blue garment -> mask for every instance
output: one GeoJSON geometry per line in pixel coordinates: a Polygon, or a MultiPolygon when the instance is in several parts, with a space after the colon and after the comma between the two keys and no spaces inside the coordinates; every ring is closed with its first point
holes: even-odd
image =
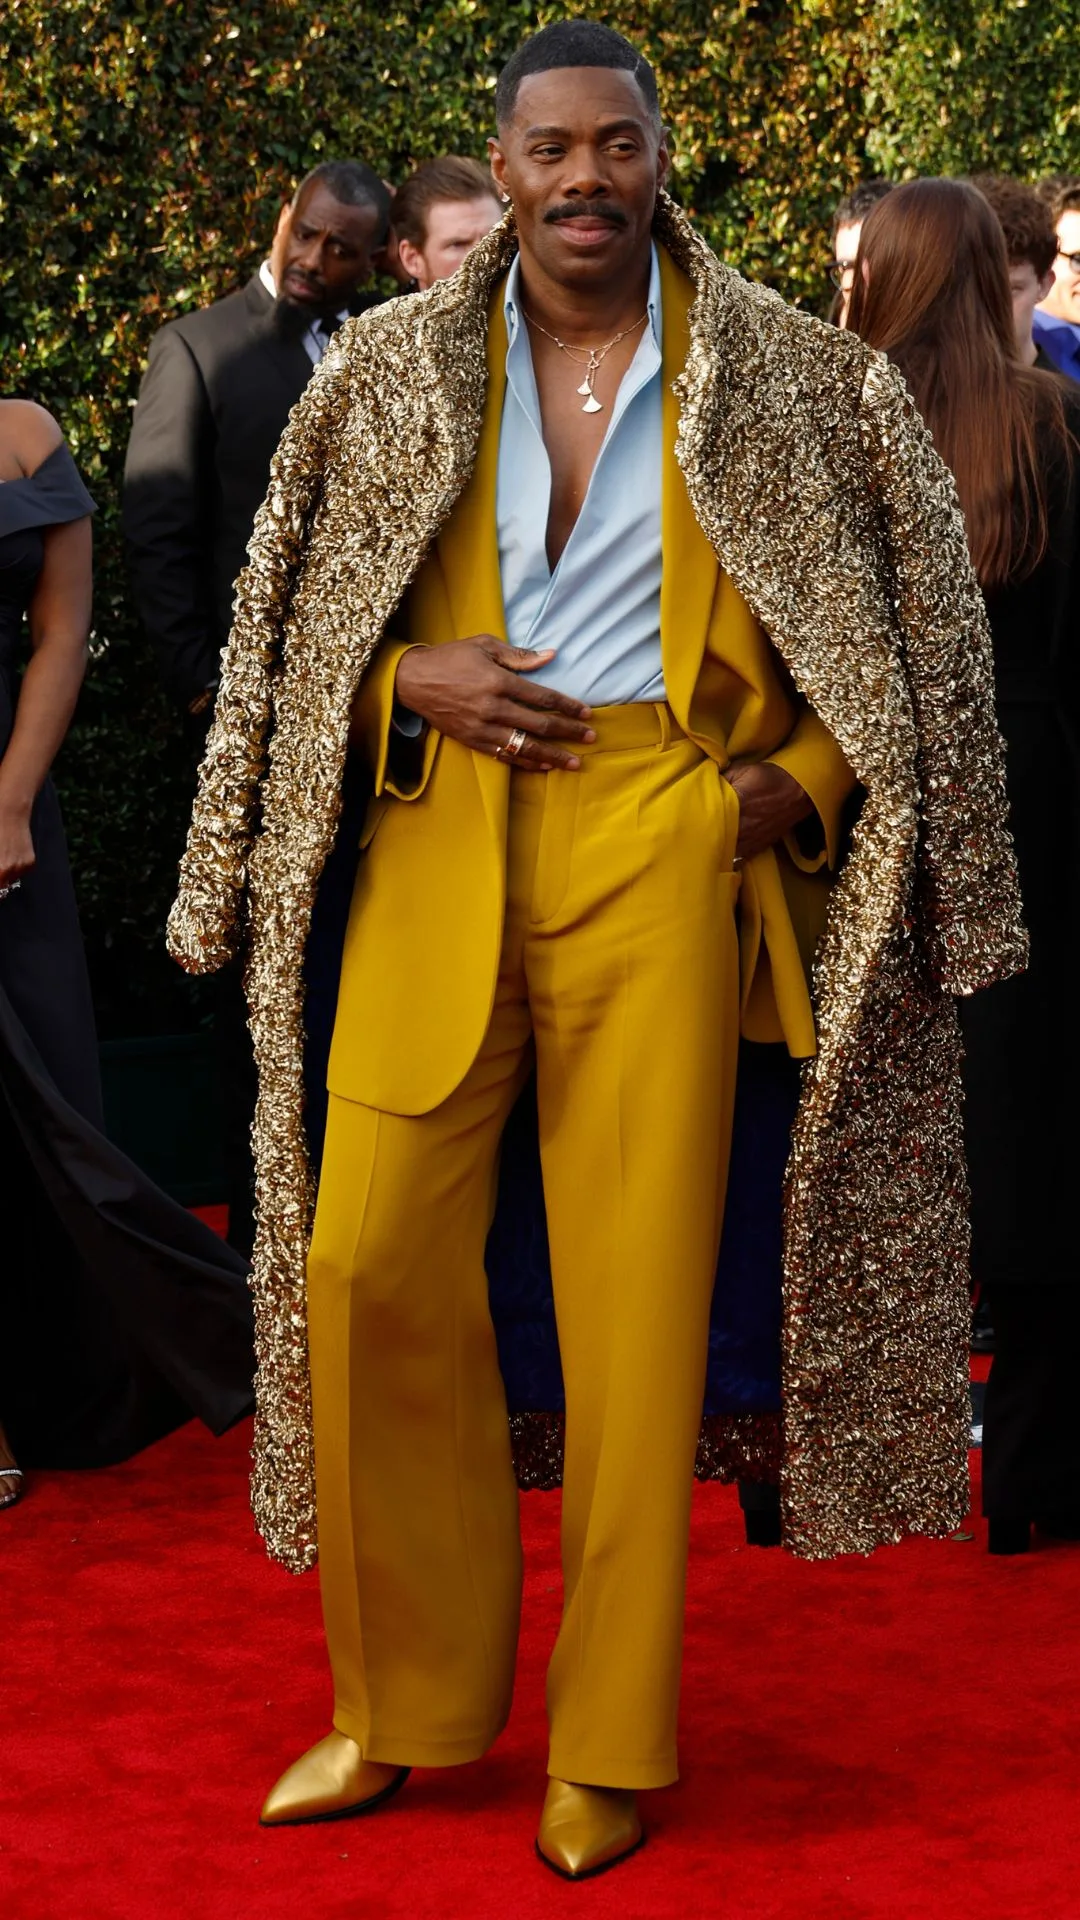
{"type": "MultiPolygon", "coordinates": [[[[556,648],[556,658],[529,677],[594,706],[665,699],[660,636],[662,434],[662,316],[659,260],[654,246],[648,300],[648,322],[619,390],[579,516],[553,572],[545,550],[551,483],[527,324],[521,311],[520,264],[516,258],[508,275],[504,304],[508,336],[507,383],[500,434],[496,497],[498,546],[508,641],[534,651],[556,648]]],[[[579,363],[567,361],[567,378],[579,363]]]]}
{"type": "Polygon", "coordinates": [[[1036,309],[1033,318],[1033,339],[1060,372],[1080,383],[1080,326],[1036,309]]]}

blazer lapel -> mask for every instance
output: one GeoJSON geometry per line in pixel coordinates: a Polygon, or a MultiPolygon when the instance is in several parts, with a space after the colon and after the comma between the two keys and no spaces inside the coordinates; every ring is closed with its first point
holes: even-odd
{"type": "Polygon", "coordinates": [[[485,632],[506,641],[506,623],[502,596],[496,521],[496,489],[502,413],[505,393],[507,339],[500,286],[492,299],[487,338],[487,390],[476,459],[471,477],[438,538],[437,547],[454,621],[455,637],[462,638],[485,632]]]}
{"type": "MultiPolygon", "coordinates": [[[[491,298],[487,334],[487,389],[476,459],[471,477],[438,538],[437,551],[447,590],[455,639],[486,633],[506,642],[507,637],[497,539],[496,492],[501,425],[506,383],[507,338],[500,280],[491,298]]],[[[474,766],[492,831],[505,835],[509,789],[509,767],[492,757],[474,752],[474,766]]]]}
{"type": "Polygon", "coordinates": [[[662,380],[663,384],[662,566],[660,613],[662,661],[668,700],[681,726],[689,732],[689,715],[705,647],[718,576],[718,559],[696,518],[676,454],[680,428],[680,406],[676,386],[686,366],[690,343],[689,313],[694,297],[694,286],[676,267],[665,247],[659,249],[663,308],[662,380]]]}

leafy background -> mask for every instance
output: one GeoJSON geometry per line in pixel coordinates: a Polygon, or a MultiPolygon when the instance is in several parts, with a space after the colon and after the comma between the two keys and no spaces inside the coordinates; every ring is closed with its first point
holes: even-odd
{"type": "MultiPolygon", "coordinates": [[[[563,11],[509,0],[427,0],[378,8],[358,0],[236,0],[8,0],[0,25],[0,383],[5,393],[35,397],[58,415],[100,506],[93,660],[77,721],[58,766],[102,1029],[112,1036],[186,1029],[204,1017],[200,990],[166,962],[160,941],[193,782],[191,758],[129,607],[117,526],[119,477],[141,365],[154,330],[173,315],[221,296],[249,275],[265,250],[278,204],[304,169],[325,156],[359,155],[396,180],[417,160],[447,149],[483,155],[498,68],[522,36],[563,11]]],[[[828,220],[836,198],[860,177],[991,167],[1031,176],[1080,167],[1080,42],[1072,0],[727,0],[616,0],[601,16],[639,42],[655,64],[675,143],[676,193],[726,259],[799,303],[825,307],[828,220]]]]}

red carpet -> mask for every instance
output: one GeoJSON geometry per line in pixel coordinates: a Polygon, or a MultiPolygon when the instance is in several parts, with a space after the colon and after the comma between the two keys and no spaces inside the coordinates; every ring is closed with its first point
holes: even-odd
{"type": "Polygon", "coordinates": [[[265,1561],[244,1506],[246,1432],[216,1443],[192,1426],[128,1465],[102,1474],[37,1476],[24,1505],[0,1519],[3,1560],[3,1760],[0,1775],[0,1911],[6,1920],[455,1920],[573,1915],[728,1920],[968,1920],[990,1911],[1000,1920],[1064,1920],[1078,1911],[1077,1620],[1080,1548],[1048,1547],[1022,1560],[988,1560],[981,1540],[909,1544],[862,1561],[811,1567],[743,1544],[733,1492],[712,1485],[697,1491],[680,1786],[647,1801],[652,1841],[636,1862],[594,1883],[567,1887],[530,1856],[543,1779],[542,1673],[558,1610],[555,1496],[525,1496],[529,1575],[517,1706],[496,1754],[469,1768],[417,1775],[391,1809],[369,1820],[272,1833],[254,1824],[262,1794],[286,1762],[327,1728],[328,1699],[314,1578],[294,1579],[265,1561]]]}

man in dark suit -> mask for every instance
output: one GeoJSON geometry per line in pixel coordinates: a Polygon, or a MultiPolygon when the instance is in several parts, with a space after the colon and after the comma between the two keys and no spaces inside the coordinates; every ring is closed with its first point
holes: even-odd
{"type": "MultiPolygon", "coordinates": [[[[154,338],[139,394],[126,461],[123,512],[130,574],[136,606],[157,652],[164,682],[202,738],[212,711],[220,654],[230,630],[234,584],[243,567],[255,515],[266,491],[270,462],[287,419],[337,325],[378,297],[360,291],[370,279],[387,236],[391,194],[376,174],[361,162],[326,162],[307,175],[279,217],[268,259],[245,287],[208,307],[166,324],[154,338]]],[[[253,1232],[253,1175],[249,1139],[256,1081],[239,984],[232,977],[222,987],[218,1017],[231,1243],[249,1253],[253,1232]]]]}
{"type": "Polygon", "coordinates": [[[268,259],[241,291],[165,325],[153,340],[135,411],[125,470],[124,524],[135,603],[158,652],[165,684],[189,713],[211,706],[220,652],[229,633],[234,583],[244,563],[254,517],[266,491],[270,461],[292,406],[299,398],[336,325],[373,301],[361,293],[387,237],[390,193],[372,170],[358,162],[327,162],[307,175],[279,217],[268,259]]]}

